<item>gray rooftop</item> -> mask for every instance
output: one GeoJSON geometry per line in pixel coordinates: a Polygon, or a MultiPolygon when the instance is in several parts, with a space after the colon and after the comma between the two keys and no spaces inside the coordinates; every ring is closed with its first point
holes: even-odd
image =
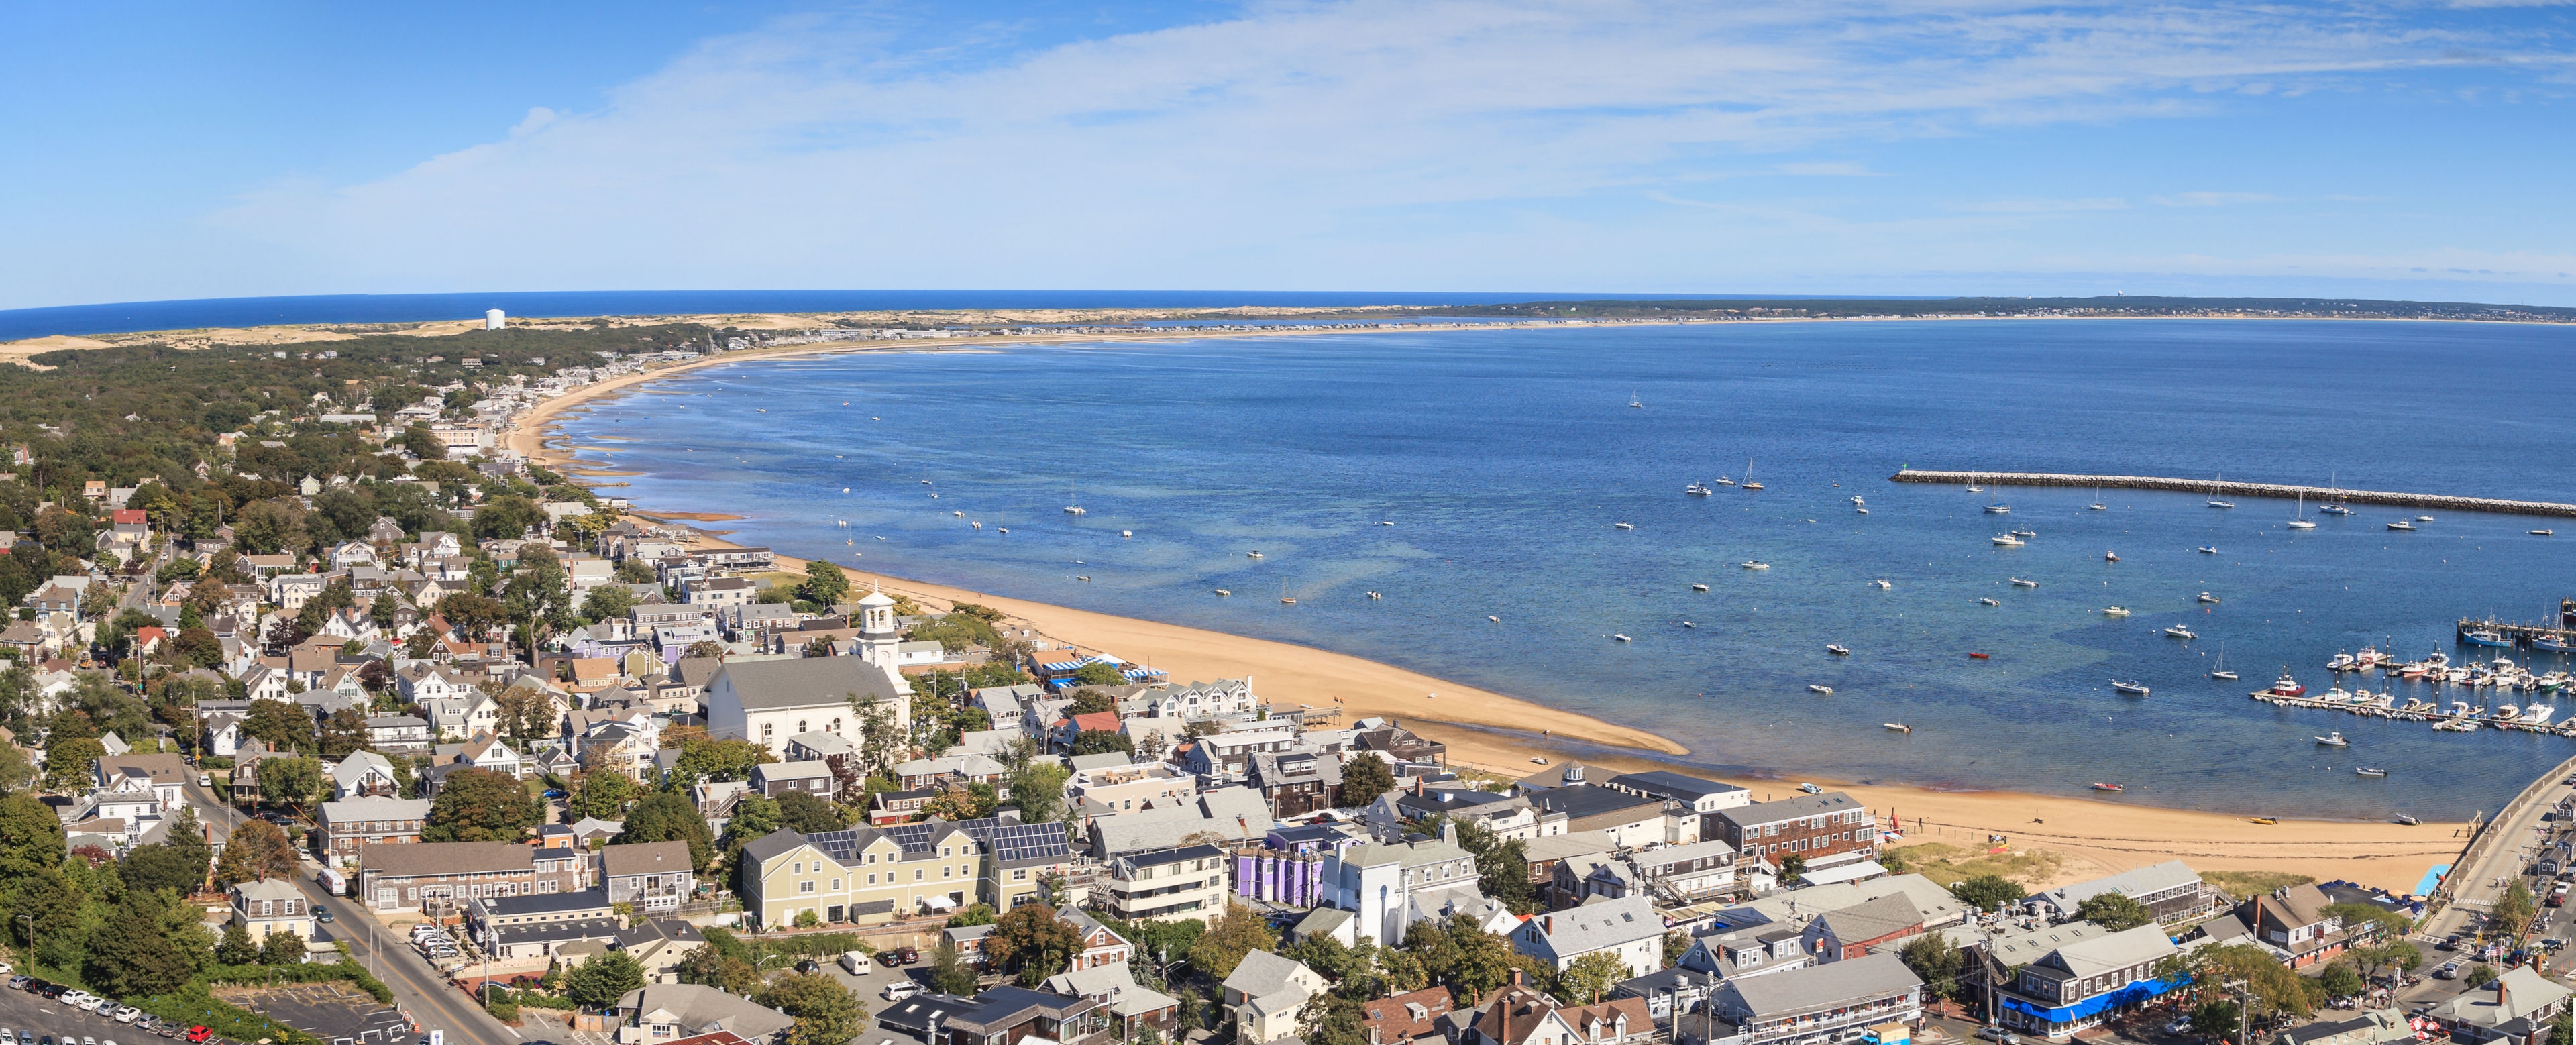
{"type": "Polygon", "coordinates": [[[862,700],[872,697],[891,700],[899,695],[891,688],[883,669],[856,657],[817,657],[759,661],[738,660],[724,663],[709,686],[727,679],[745,709],[771,709],[844,704],[852,693],[862,700]]]}
{"type": "Polygon", "coordinates": [[[1774,1019],[1822,1010],[1840,1008],[1868,999],[1892,995],[1920,987],[1922,982],[1894,953],[1882,953],[1851,960],[1722,981],[1714,1003],[1722,1013],[1757,1020],[1774,1019]]]}

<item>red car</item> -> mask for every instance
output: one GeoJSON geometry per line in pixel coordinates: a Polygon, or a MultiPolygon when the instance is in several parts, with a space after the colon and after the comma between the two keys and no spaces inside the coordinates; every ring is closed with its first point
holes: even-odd
{"type": "Polygon", "coordinates": [[[186,1040],[193,1045],[202,1045],[211,1035],[211,1031],[208,1027],[201,1025],[194,1025],[189,1028],[185,1035],[186,1040]]]}

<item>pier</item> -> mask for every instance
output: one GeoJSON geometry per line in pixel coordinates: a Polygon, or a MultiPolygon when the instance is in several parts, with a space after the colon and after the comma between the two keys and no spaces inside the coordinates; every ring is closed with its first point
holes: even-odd
{"type": "Polygon", "coordinates": [[[2489,618],[2462,618],[2456,621],[2455,634],[2463,644],[2486,645],[2469,641],[2468,637],[2472,632],[2486,631],[2508,640],[2516,648],[2530,649],[2541,643],[2553,644],[2556,648],[2547,651],[2576,650],[2576,628],[2568,627],[2563,619],[2559,625],[2507,622],[2489,618]]]}
{"type": "Polygon", "coordinates": [[[1905,469],[1889,477],[1894,482],[1970,485],[2140,489],[2229,497],[2292,499],[2301,497],[2321,503],[2364,504],[2491,513],[2576,518],[2576,504],[2413,493],[2148,476],[1948,471],[1905,469]]]}
{"type": "MultiPolygon", "coordinates": [[[[2491,714],[2479,715],[2454,714],[2445,709],[2445,701],[2423,701],[2410,699],[2407,705],[2395,705],[2393,700],[2382,699],[2364,702],[2305,696],[2294,697],[2259,691],[2248,694],[2253,700],[2278,706],[2337,711],[2360,716],[2398,721],[2433,723],[2435,729],[2448,732],[2472,732],[2480,728],[2507,731],[2531,732],[2562,737],[2576,737],[2576,721],[2539,723],[2498,718],[2491,714]]],[[[2472,699],[2469,703],[2483,707],[2484,700],[2472,699]]]]}

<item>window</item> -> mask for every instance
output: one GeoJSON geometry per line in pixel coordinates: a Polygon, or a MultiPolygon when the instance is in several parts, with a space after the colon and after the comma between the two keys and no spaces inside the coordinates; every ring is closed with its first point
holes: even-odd
{"type": "Polygon", "coordinates": [[[874,872],[867,875],[867,885],[874,886],[877,882],[877,876],[874,872]]]}
{"type": "Polygon", "coordinates": [[[842,730],[843,719],[836,717],[830,721],[829,732],[838,733],[842,730]]]}
{"type": "Polygon", "coordinates": [[[792,873],[800,874],[805,870],[803,862],[797,862],[793,864],[792,873]]]}
{"type": "Polygon", "coordinates": [[[808,728],[808,720],[799,720],[797,724],[797,733],[802,734],[810,731],[808,728]]]}
{"type": "Polygon", "coordinates": [[[774,724],[764,723],[762,727],[762,740],[764,744],[770,743],[774,736],[774,724]]]}
{"type": "Polygon", "coordinates": [[[812,894],[815,890],[815,882],[811,880],[800,881],[798,892],[801,894],[812,894]]]}
{"type": "Polygon", "coordinates": [[[1015,869],[1013,873],[1013,881],[1027,881],[1028,869],[1022,868],[1020,869],[1015,869]]]}
{"type": "Polygon", "coordinates": [[[916,868],[915,872],[914,881],[919,882],[924,880],[925,873],[923,869],[916,868]]]}
{"type": "Polygon", "coordinates": [[[831,880],[830,888],[836,892],[842,890],[842,883],[841,879],[836,878],[831,880]]]}
{"type": "Polygon", "coordinates": [[[952,877],[952,868],[943,865],[942,870],[944,879],[947,878],[952,877]]]}

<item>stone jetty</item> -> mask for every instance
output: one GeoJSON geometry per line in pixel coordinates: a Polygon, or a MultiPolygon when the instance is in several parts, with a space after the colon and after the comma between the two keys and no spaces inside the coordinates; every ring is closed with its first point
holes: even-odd
{"type": "Polygon", "coordinates": [[[2512,500],[2448,495],[2325,488],[2293,485],[2147,476],[1948,471],[1904,469],[1891,476],[1891,481],[1934,484],[2144,489],[2227,497],[2290,499],[2302,496],[2314,503],[2366,504],[2493,513],[2576,518],[2576,504],[2512,500]]]}

